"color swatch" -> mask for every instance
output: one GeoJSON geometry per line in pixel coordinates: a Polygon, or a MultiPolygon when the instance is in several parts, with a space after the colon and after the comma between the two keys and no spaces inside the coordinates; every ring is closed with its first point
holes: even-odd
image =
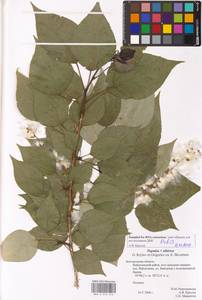
{"type": "Polygon", "coordinates": [[[157,46],[201,46],[201,3],[198,1],[149,1],[124,1],[124,45],[157,46]]]}

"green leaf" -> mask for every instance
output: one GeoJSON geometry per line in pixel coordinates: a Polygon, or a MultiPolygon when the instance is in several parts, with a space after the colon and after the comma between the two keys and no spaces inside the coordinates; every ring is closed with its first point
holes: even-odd
{"type": "Polygon", "coordinates": [[[146,205],[142,204],[138,205],[135,211],[137,217],[141,225],[146,229],[150,231],[155,232],[163,231],[169,229],[177,229],[175,225],[171,214],[169,210],[163,208],[156,203],[156,202],[152,201],[149,205],[146,205]]]}
{"type": "Polygon", "coordinates": [[[173,142],[167,144],[161,145],[159,146],[158,151],[157,163],[156,170],[156,174],[159,175],[163,174],[167,169],[169,165],[171,158],[174,145],[176,141],[175,139],[173,142]]]}
{"type": "Polygon", "coordinates": [[[73,257],[73,259],[74,265],[77,271],[87,275],[98,274],[103,274],[104,276],[104,273],[102,269],[102,266],[99,260],[95,254],[90,250],[86,249],[84,249],[74,252],[73,257]]]}
{"type": "Polygon", "coordinates": [[[46,198],[41,200],[41,203],[36,213],[36,217],[35,221],[41,228],[47,232],[48,232],[52,230],[57,227],[60,222],[60,216],[58,211],[56,207],[53,199],[51,195],[50,195],[46,198]]]}
{"type": "MultiPolygon", "coordinates": [[[[53,251],[61,247],[62,246],[62,242],[66,240],[67,238],[67,237],[66,233],[58,231],[60,232],[58,233],[52,232],[48,234],[41,228],[39,227],[34,227],[30,232],[36,239],[38,242],[38,249],[45,251],[53,251]]],[[[66,223],[65,226],[67,227],[66,223]]]]}
{"type": "Polygon", "coordinates": [[[107,85],[106,80],[106,76],[103,72],[99,77],[94,88],[94,93],[98,99],[102,100],[104,104],[104,112],[103,116],[99,121],[98,123],[103,126],[108,126],[112,124],[116,119],[121,109],[121,99],[112,94],[110,91],[106,89],[107,85]]]}
{"type": "Polygon", "coordinates": [[[45,195],[47,194],[48,185],[41,172],[36,168],[32,166],[28,163],[19,161],[13,158],[12,159],[14,170],[14,174],[16,182],[21,189],[25,192],[34,196],[45,195]]]}
{"type": "MultiPolygon", "coordinates": [[[[56,207],[60,214],[61,220],[62,220],[66,222],[67,218],[67,213],[68,199],[66,190],[64,188],[63,183],[59,175],[53,174],[54,175],[48,176],[48,180],[50,184],[52,195],[53,193],[53,199],[56,207]]],[[[66,184],[68,184],[68,179],[67,182],[66,184]]]]}
{"type": "Polygon", "coordinates": [[[109,70],[107,77],[107,81],[109,85],[108,89],[110,89],[114,95],[115,93],[125,99],[133,98],[136,99],[141,99],[146,98],[155,93],[161,86],[175,65],[181,62],[168,60],[161,57],[148,54],[144,54],[142,58],[139,62],[131,72],[124,73],[116,72],[113,67],[109,70]]]}
{"type": "Polygon", "coordinates": [[[23,160],[33,166],[37,168],[43,175],[47,175],[54,174],[56,171],[56,164],[55,160],[48,149],[47,151],[47,148],[43,147],[28,147],[18,146],[20,150],[23,160]]]}
{"type": "Polygon", "coordinates": [[[81,131],[81,135],[85,141],[91,145],[96,141],[99,135],[102,131],[105,128],[103,127],[102,126],[98,124],[93,124],[95,125],[87,126],[83,127],[81,131]]]}
{"type": "Polygon", "coordinates": [[[94,97],[88,101],[86,105],[84,118],[83,119],[83,125],[85,126],[89,125],[92,125],[96,123],[103,117],[105,109],[105,105],[104,100],[102,97],[94,97]]]}
{"type": "Polygon", "coordinates": [[[68,102],[65,98],[58,96],[46,95],[36,91],[34,93],[34,110],[37,121],[41,123],[46,126],[51,126],[55,127],[59,125],[64,123],[68,116],[68,102]]]}
{"type": "Polygon", "coordinates": [[[67,98],[74,99],[79,99],[81,96],[83,92],[83,86],[81,78],[74,71],[72,79],[69,85],[68,86],[67,91],[66,89],[63,95],[64,96],[67,98]]]}
{"type": "Polygon", "coordinates": [[[114,226],[110,234],[113,235],[127,235],[129,234],[127,226],[126,219],[125,217],[120,217],[114,222],[114,226]]]}
{"type": "Polygon", "coordinates": [[[29,83],[29,79],[18,71],[17,70],[16,76],[17,74],[17,93],[16,91],[17,106],[21,114],[25,117],[31,120],[36,120],[36,117],[34,111],[34,102],[33,89],[31,88],[29,83]]]}
{"type": "Polygon", "coordinates": [[[92,160],[89,160],[89,161],[72,168],[71,172],[70,177],[75,184],[83,184],[89,181],[92,173],[92,160]]]}
{"type": "Polygon", "coordinates": [[[102,211],[114,217],[124,216],[129,214],[133,209],[134,205],[134,197],[131,196],[124,199],[124,201],[114,201],[104,202],[97,205],[95,205],[95,209],[102,211]]]}
{"type": "MultiPolygon", "coordinates": [[[[77,25],[72,21],[66,18],[53,14],[47,13],[49,14],[35,14],[36,22],[36,27],[38,39],[37,41],[41,43],[68,43],[70,40],[72,35],[77,27],[77,25]]],[[[70,47],[66,45],[59,45],[61,46],[53,45],[49,45],[47,46],[42,46],[49,52],[47,53],[55,59],[56,58],[63,62],[67,62],[72,63],[76,62],[73,55],[70,50],[70,47]]],[[[36,7],[31,2],[34,12],[44,12],[36,7]]]]}
{"type": "MultiPolygon", "coordinates": [[[[71,42],[76,43],[115,43],[115,39],[112,31],[109,24],[103,14],[89,14],[80,23],[75,31],[71,42]]],[[[78,60],[80,64],[87,68],[88,70],[92,70],[99,69],[103,65],[110,61],[115,51],[116,47],[111,45],[103,46],[102,45],[98,46],[85,46],[72,46],[71,49],[72,52],[78,60]]],[[[98,3],[94,7],[91,12],[97,11],[102,12],[98,3]]]]}
{"type": "Polygon", "coordinates": [[[152,95],[145,99],[140,100],[142,101],[132,99],[122,100],[121,103],[121,110],[117,118],[113,124],[113,125],[118,126],[120,126],[141,127],[142,128],[148,125],[151,121],[154,113],[155,103],[155,99],[154,95],[152,95]]]}
{"type": "Polygon", "coordinates": [[[119,190],[119,189],[112,185],[105,183],[98,183],[100,182],[96,183],[90,191],[88,195],[88,200],[90,203],[94,205],[99,204],[104,202],[117,201],[123,201],[128,195],[128,193],[119,190]]]}
{"type": "Polygon", "coordinates": [[[73,71],[72,66],[53,59],[49,57],[46,50],[39,46],[36,46],[35,52],[31,62],[29,75],[30,79],[30,84],[37,90],[41,92],[46,94],[61,95],[68,87],[71,82],[72,78],[74,74],[73,71]]]}
{"type": "Polygon", "coordinates": [[[166,186],[164,190],[161,191],[159,195],[151,195],[157,204],[165,209],[175,209],[180,206],[182,205],[190,198],[195,194],[200,191],[200,187],[185,177],[180,174],[179,174],[176,182],[172,182],[172,181],[166,186]]]}
{"type": "Polygon", "coordinates": [[[101,242],[105,239],[112,229],[113,227],[113,220],[110,215],[108,215],[105,213],[101,211],[94,209],[92,209],[83,214],[82,218],[81,218],[79,226],[79,230],[85,237],[88,241],[96,243],[101,242]]]}
{"type": "Polygon", "coordinates": [[[72,239],[74,243],[78,246],[80,247],[78,248],[87,248],[85,247],[89,246],[90,242],[86,240],[86,238],[81,233],[79,230],[75,230],[72,235],[72,239]]]}
{"type": "Polygon", "coordinates": [[[28,232],[24,230],[16,230],[7,236],[7,237],[3,242],[1,246],[1,251],[2,257],[4,261],[13,262],[24,262],[29,260],[36,254],[37,250],[37,240],[28,232]]]}
{"type": "Polygon", "coordinates": [[[123,235],[111,235],[107,237],[102,243],[92,244],[92,249],[99,259],[106,262],[112,262],[118,260],[122,253],[124,248],[125,242],[125,236],[123,235]]]}

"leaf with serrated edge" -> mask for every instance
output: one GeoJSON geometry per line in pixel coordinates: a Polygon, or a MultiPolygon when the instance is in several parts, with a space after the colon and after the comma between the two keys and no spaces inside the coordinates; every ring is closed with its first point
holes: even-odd
{"type": "Polygon", "coordinates": [[[105,275],[102,269],[102,266],[97,256],[90,250],[86,249],[82,249],[73,253],[73,262],[76,270],[84,274],[90,275],[97,274],[101,274],[105,275]]]}
{"type": "Polygon", "coordinates": [[[147,205],[143,204],[138,205],[135,211],[137,217],[141,225],[146,229],[153,232],[157,232],[166,230],[171,229],[177,229],[175,225],[171,214],[169,210],[170,209],[165,209],[158,205],[156,202],[152,201],[151,203],[147,205]]]}
{"type": "Polygon", "coordinates": [[[5,240],[3,242],[1,246],[1,251],[2,257],[4,261],[13,262],[24,262],[29,260],[36,254],[37,250],[37,245],[38,243],[36,239],[28,232],[24,230],[16,230],[7,236],[5,240]]]}
{"type": "MultiPolygon", "coordinates": [[[[115,38],[113,33],[108,22],[103,14],[89,14],[84,18],[78,26],[73,35],[71,42],[76,43],[115,43],[115,38]],[[92,28],[96,28],[96,30],[92,30],[92,28]]],[[[80,64],[87,68],[89,70],[94,70],[99,68],[108,62],[112,58],[116,48],[115,44],[114,46],[109,45],[105,46],[72,46],[71,49],[75,56],[78,60],[80,64]]],[[[91,12],[101,12],[100,6],[98,2],[94,7],[91,12]]]]}

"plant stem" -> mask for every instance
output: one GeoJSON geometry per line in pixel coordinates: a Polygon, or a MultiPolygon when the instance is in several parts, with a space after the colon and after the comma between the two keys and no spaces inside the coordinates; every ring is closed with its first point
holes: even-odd
{"type": "MultiPolygon", "coordinates": [[[[73,262],[74,248],[72,238],[72,214],[74,202],[73,181],[71,181],[67,191],[68,208],[67,211],[67,220],[68,240],[68,250],[70,251],[70,255],[71,255],[74,272],[74,286],[79,289],[79,283],[78,272],[75,267],[73,262]]],[[[82,124],[85,112],[85,105],[86,103],[88,90],[91,84],[99,70],[98,71],[97,69],[90,80],[90,76],[86,87],[84,87],[83,95],[80,106],[80,112],[79,121],[76,127],[77,139],[75,149],[72,155],[70,168],[69,170],[76,166],[78,160],[78,156],[80,141],[80,133],[82,128],[82,124]]],[[[78,65],[77,63],[77,67],[81,78],[82,84],[83,82],[80,70],[78,65]]]]}

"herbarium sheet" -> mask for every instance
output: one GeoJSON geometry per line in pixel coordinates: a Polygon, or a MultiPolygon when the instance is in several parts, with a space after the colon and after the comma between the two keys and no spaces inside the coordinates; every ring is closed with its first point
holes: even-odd
{"type": "MultiPolygon", "coordinates": [[[[201,47],[154,45],[158,39],[156,34],[152,47],[147,45],[146,31],[140,39],[135,35],[137,30],[149,30],[149,24],[139,28],[139,12],[131,13],[131,39],[136,45],[123,44],[123,1],[117,0],[56,1],[36,0],[31,3],[26,0],[7,0],[2,2],[3,28],[2,92],[1,147],[1,300],[18,300],[93,299],[111,297],[115,299],[171,300],[187,298],[200,300],[202,296],[200,280],[202,274],[201,197],[202,175],[201,167],[202,147],[201,97],[202,57],[201,47]]],[[[161,17],[159,13],[150,12],[151,2],[142,1],[143,16],[158,22],[161,17]]],[[[186,3],[184,20],[186,32],[190,35],[193,1],[186,3]]],[[[168,43],[170,30],[180,30],[180,25],[163,25],[162,40],[168,43]]],[[[184,2],[179,1],[172,5],[179,10],[184,2]]],[[[173,3],[168,1],[163,9],[169,9],[173,3]]],[[[179,11],[174,18],[179,24],[179,11]]],[[[155,9],[161,5],[155,2],[155,9]]]]}

